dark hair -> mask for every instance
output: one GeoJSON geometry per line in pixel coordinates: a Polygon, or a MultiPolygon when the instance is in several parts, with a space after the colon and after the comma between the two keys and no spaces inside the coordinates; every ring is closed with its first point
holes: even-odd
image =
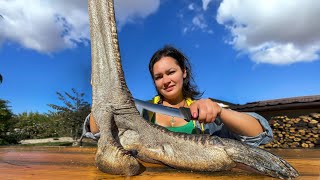
{"type": "MultiPolygon", "coordinates": [[[[162,48],[156,51],[151,58],[149,64],[149,71],[151,75],[152,79],[153,79],[153,68],[154,64],[164,57],[170,57],[176,60],[177,64],[178,64],[182,71],[186,70],[186,78],[183,79],[183,85],[182,92],[184,97],[187,97],[193,99],[198,99],[202,94],[197,89],[197,87],[194,82],[191,71],[191,67],[188,58],[181,52],[177,49],[169,45],[167,45],[162,48]]],[[[157,91],[157,92],[161,99],[161,101],[163,100],[163,96],[157,91]]]]}

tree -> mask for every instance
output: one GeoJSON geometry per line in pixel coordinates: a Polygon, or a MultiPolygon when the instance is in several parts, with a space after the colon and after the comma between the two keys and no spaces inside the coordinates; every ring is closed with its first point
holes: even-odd
{"type": "Polygon", "coordinates": [[[13,114],[9,108],[11,107],[9,106],[8,105],[9,101],[1,99],[0,100],[0,122],[11,119],[11,118],[13,115],[13,114]]]}
{"type": "Polygon", "coordinates": [[[18,140],[25,139],[35,139],[42,138],[57,137],[58,135],[56,127],[57,127],[57,123],[47,114],[41,114],[37,112],[23,112],[23,113],[16,115],[14,119],[16,119],[15,129],[16,129],[15,133],[18,140]]]}
{"type": "Polygon", "coordinates": [[[62,101],[64,105],[60,106],[61,105],[49,104],[47,105],[56,110],[56,112],[48,111],[50,112],[52,116],[57,116],[55,117],[60,118],[61,126],[60,128],[64,128],[64,130],[69,131],[69,135],[76,139],[81,136],[82,129],[82,125],[86,116],[90,113],[91,109],[91,108],[90,104],[83,99],[84,95],[84,93],[78,93],[73,87],[72,90],[72,94],[65,92],[64,91],[64,96],[61,92],[56,92],[57,96],[58,94],[58,99],[62,101]]]}
{"type": "Polygon", "coordinates": [[[8,106],[9,101],[1,99],[0,100],[0,144],[7,144],[12,142],[9,140],[8,139],[8,133],[12,127],[14,123],[13,123],[12,119],[13,115],[12,111],[10,110],[10,106],[8,106]]]}

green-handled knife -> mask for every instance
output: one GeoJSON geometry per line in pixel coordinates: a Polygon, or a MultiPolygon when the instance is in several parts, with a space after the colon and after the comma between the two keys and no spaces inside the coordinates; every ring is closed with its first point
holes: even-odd
{"type": "MultiPolygon", "coordinates": [[[[138,99],[134,99],[135,105],[137,109],[141,112],[142,112],[142,108],[143,109],[154,112],[171,116],[176,117],[182,118],[188,122],[193,119],[189,108],[184,107],[176,108],[169,107],[157,104],[149,103],[151,102],[143,101],[138,99]]],[[[222,124],[221,123],[221,121],[218,117],[214,122],[218,125],[222,124]]]]}

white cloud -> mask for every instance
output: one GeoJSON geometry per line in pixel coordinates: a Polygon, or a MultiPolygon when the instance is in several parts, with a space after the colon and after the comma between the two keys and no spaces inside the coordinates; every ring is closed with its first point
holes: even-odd
{"type": "Polygon", "coordinates": [[[0,39],[3,41],[9,40],[17,43],[26,48],[33,49],[42,53],[55,51],[66,48],[71,48],[75,47],[77,43],[84,43],[89,39],[88,22],[88,16],[86,10],[86,4],[75,0],[63,2],[64,1],[23,0],[25,1],[14,0],[6,1],[0,1],[0,11],[3,17],[0,21],[0,39]]]}
{"type": "Polygon", "coordinates": [[[122,27],[124,24],[128,23],[132,23],[141,18],[145,18],[150,15],[156,12],[160,6],[160,0],[117,0],[115,1],[115,5],[116,17],[118,22],[118,26],[122,27]]]}
{"type": "Polygon", "coordinates": [[[194,9],[194,4],[192,3],[188,5],[188,9],[190,10],[194,10],[195,8],[194,9]]]}
{"type": "Polygon", "coordinates": [[[183,26],[182,30],[183,34],[186,34],[191,32],[200,30],[201,31],[205,33],[212,34],[213,34],[213,32],[210,28],[207,22],[207,18],[205,14],[205,9],[206,11],[207,7],[211,0],[203,0],[203,7],[199,6],[199,4],[192,3],[187,6],[188,11],[183,13],[187,14],[185,15],[182,13],[181,12],[178,16],[182,21],[186,22],[183,26]]]}
{"type": "MultiPolygon", "coordinates": [[[[197,14],[192,18],[191,23],[190,23],[184,27],[183,28],[182,30],[183,34],[187,34],[186,33],[195,31],[200,30],[203,32],[210,34],[213,34],[213,32],[209,27],[203,14],[202,13],[198,13],[200,14],[197,14]]],[[[183,18],[183,15],[182,17],[179,18],[183,18]]]]}
{"type": "Polygon", "coordinates": [[[242,52],[248,53],[252,60],[258,63],[283,64],[289,64],[306,61],[313,61],[319,59],[320,45],[320,25],[317,20],[320,16],[320,1],[306,0],[302,1],[298,0],[260,0],[256,1],[248,0],[224,0],[220,5],[217,16],[216,21],[224,26],[231,32],[231,40],[227,42],[234,46],[234,48],[242,52]]]}
{"type": "Polygon", "coordinates": [[[203,8],[204,11],[206,11],[210,2],[212,1],[210,0],[202,0],[203,8]]]}
{"type": "MultiPolygon", "coordinates": [[[[0,3],[0,13],[2,17],[0,17],[0,43],[7,41],[14,42],[20,44],[22,47],[35,50],[42,53],[48,53],[64,49],[77,47],[78,43],[88,44],[90,38],[88,12],[87,11],[87,1],[71,0],[19,0],[2,0],[0,3]]],[[[137,0],[133,1],[129,0],[115,0],[116,15],[118,26],[123,27],[127,22],[134,23],[136,19],[144,18],[156,11],[160,5],[160,0],[137,0]]]]}
{"type": "Polygon", "coordinates": [[[199,15],[195,16],[192,20],[193,25],[194,25],[199,28],[203,30],[207,28],[208,26],[205,21],[203,15],[199,15]]]}
{"type": "Polygon", "coordinates": [[[300,48],[296,47],[293,43],[282,44],[272,43],[267,43],[258,48],[258,50],[254,50],[251,54],[252,58],[253,59],[258,63],[264,63],[277,64],[281,65],[290,64],[303,61],[311,61],[319,58],[317,54],[314,52],[319,51],[320,46],[309,46],[304,48],[300,48]]]}

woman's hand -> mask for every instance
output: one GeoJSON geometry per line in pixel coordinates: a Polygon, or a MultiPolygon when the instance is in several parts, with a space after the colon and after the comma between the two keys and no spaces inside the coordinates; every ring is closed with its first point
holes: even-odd
{"type": "Polygon", "coordinates": [[[192,117],[199,120],[200,122],[207,123],[211,123],[215,121],[216,117],[220,116],[222,109],[217,103],[209,99],[201,99],[194,102],[190,105],[190,109],[192,117]]]}

